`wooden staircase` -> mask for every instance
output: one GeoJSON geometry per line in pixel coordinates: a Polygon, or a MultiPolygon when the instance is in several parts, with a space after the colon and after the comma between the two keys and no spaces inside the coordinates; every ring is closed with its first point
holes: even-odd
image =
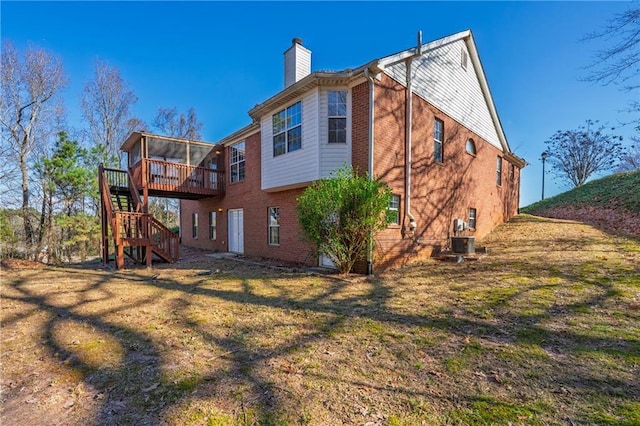
{"type": "Polygon", "coordinates": [[[102,210],[103,261],[108,264],[109,256],[109,228],[115,249],[116,268],[121,269],[124,265],[124,256],[126,255],[136,262],[142,264],[151,265],[153,254],[168,262],[173,263],[179,259],[179,237],[149,213],[147,207],[140,197],[140,191],[136,187],[130,172],[122,170],[106,168],[100,163],[98,171],[102,210]]]}

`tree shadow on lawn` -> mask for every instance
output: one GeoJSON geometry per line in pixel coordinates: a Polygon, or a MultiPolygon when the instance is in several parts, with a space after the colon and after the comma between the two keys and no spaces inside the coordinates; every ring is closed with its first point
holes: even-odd
{"type": "MultiPolygon", "coordinates": [[[[322,389],[305,389],[286,381],[287,374],[295,374],[299,380],[319,380],[325,385],[355,389],[365,388],[391,399],[411,400],[416,398],[437,399],[447,407],[469,407],[476,399],[471,389],[461,395],[459,389],[450,395],[432,392],[426,382],[388,385],[384,377],[368,378],[342,373],[344,368],[353,368],[349,355],[321,365],[321,371],[288,365],[285,357],[295,354],[314,357],[337,336],[349,336],[354,321],[370,321],[371,334],[390,327],[440,331],[464,348],[469,338],[501,347],[512,345],[537,345],[551,357],[546,362],[552,365],[545,387],[561,394],[566,388],[565,402],[598,394],[634,401],[640,394],[640,385],[634,380],[614,377],[574,363],[573,353],[590,352],[598,356],[638,357],[638,341],[632,337],[621,338],[614,335],[581,333],[565,327],[553,328],[545,323],[552,317],[556,324],[571,320],[571,315],[585,307],[596,308],[611,302],[617,295],[613,285],[598,278],[572,277],[567,280],[591,288],[591,293],[569,303],[554,301],[529,314],[512,306],[516,301],[545,286],[525,286],[504,296],[505,301],[477,301],[476,309],[495,312],[494,318],[480,318],[468,312],[463,305],[442,311],[408,312],[396,303],[400,275],[362,280],[362,289],[354,291],[350,283],[338,277],[321,277],[308,294],[301,294],[296,281],[309,276],[263,271],[263,279],[243,275],[242,268],[233,268],[233,276],[195,277],[187,282],[166,278],[141,277],[137,274],[68,271],[84,275],[91,283],[80,290],[75,303],[60,305],[54,296],[33,292],[27,279],[7,279],[5,285],[16,292],[3,298],[25,303],[50,314],[41,331],[49,356],[77,372],[101,399],[94,420],[98,424],[160,424],[193,402],[213,399],[220,403],[220,413],[210,412],[202,414],[232,419],[241,424],[265,424],[306,422],[305,406],[309,403],[324,406],[323,413],[348,421],[363,421],[367,416],[356,417],[345,408],[358,402],[323,400],[322,389]],[[107,366],[88,361],[60,336],[60,327],[70,323],[89,328],[117,345],[122,355],[118,363],[107,366]],[[183,330],[184,342],[175,345],[160,341],[138,324],[125,325],[109,319],[115,314],[134,309],[156,309],[159,297],[172,307],[165,322],[183,330]],[[109,287],[128,277],[150,292],[146,297],[132,300],[109,287]],[[199,350],[212,353],[185,371],[175,372],[171,353],[178,351],[187,360],[199,350]],[[104,298],[122,299],[122,304],[107,311],[93,312],[86,307],[96,301],[96,291],[104,298]],[[194,312],[217,314],[216,305],[225,303],[225,317],[214,326],[198,319],[194,312]],[[228,303],[237,305],[237,312],[228,312],[228,303]],[[280,335],[277,329],[293,330],[280,335]],[[229,417],[222,414],[225,410],[234,413],[229,417]]],[[[444,271],[455,281],[473,283],[486,278],[487,268],[457,270],[450,266],[432,263],[426,268],[412,270],[424,279],[436,279],[444,271]]],[[[557,272],[538,270],[537,279],[544,280],[554,278],[557,272]]],[[[6,320],[5,325],[28,320],[23,314],[6,320]]],[[[219,261],[220,269],[229,270],[227,261],[219,261]]],[[[561,416],[557,408],[550,408],[551,416],[561,416]]],[[[431,352],[444,362],[439,348],[431,352]]]]}

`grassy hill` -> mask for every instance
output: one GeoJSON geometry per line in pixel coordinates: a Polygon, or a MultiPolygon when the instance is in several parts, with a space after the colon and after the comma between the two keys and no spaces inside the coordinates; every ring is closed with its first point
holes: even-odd
{"type": "Polygon", "coordinates": [[[530,205],[521,209],[521,212],[535,215],[538,212],[558,207],[569,205],[573,207],[588,206],[598,206],[604,208],[625,210],[631,212],[640,212],[640,170],[633,172],[615,174],[596,180],[587,183],[582,186],[530,205]]]}
{"type": "Polygon", "coordinates": [[[589,182],[582,186],[522,208],[521,212],[538,216],[574,220],[591,224],[605,230],[640,237],[640,170],[634,172],[620,173],[589,182]]]}

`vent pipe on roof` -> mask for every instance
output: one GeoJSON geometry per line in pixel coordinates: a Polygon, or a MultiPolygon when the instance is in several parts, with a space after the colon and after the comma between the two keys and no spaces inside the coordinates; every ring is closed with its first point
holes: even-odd
{"type": "Polygon", "coordinates": [[[296,37],[292,39],[292,45],[288,50],[284,52],[284,77],[285,89],[305,77],[311,73],[311,51],[302,45],[302,40],[296,37]]]}

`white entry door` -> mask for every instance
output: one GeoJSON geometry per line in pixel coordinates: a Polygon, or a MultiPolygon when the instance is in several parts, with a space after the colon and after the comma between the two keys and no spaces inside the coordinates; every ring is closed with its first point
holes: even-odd
{"type": "Polygon", "coordinates": [[[244,243],[243,220],[243,209],[234,209],[228,211],[228,229],[229,251],[235,253],[244,254],[244,243]]]}

